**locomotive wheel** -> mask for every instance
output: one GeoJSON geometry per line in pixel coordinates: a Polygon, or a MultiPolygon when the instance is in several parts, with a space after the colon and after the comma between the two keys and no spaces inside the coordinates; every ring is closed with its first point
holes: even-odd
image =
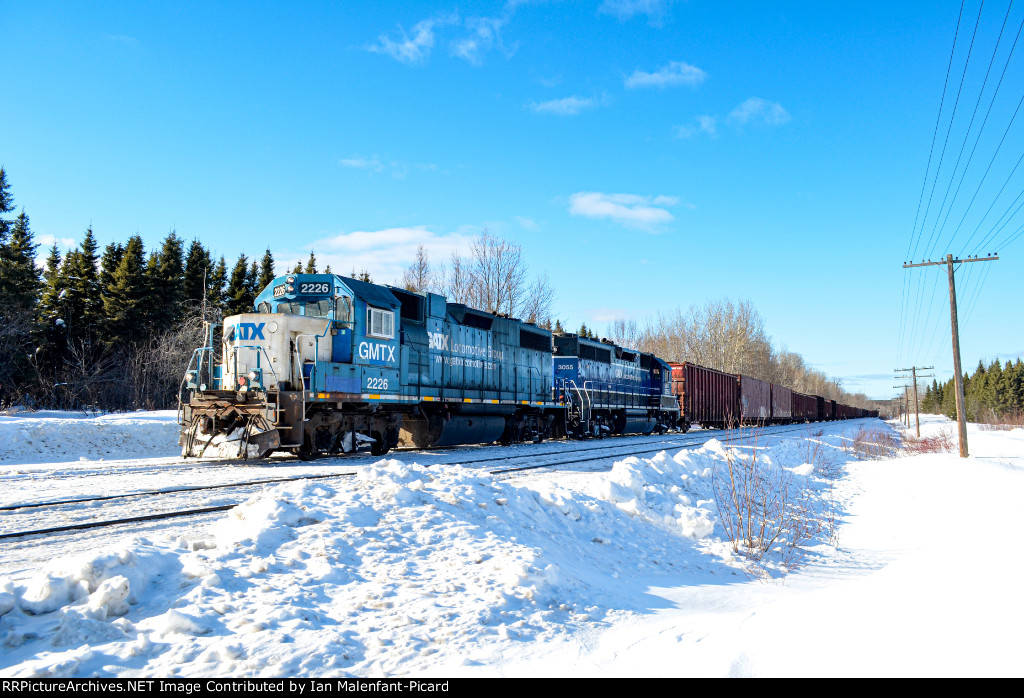
{"type": "Polygon", "coordinates": [[[390,448],[382,433],[376,431],[371,433],[371,436],[376,440],[371,444],[370,449],[371,454],[375,456],[381,456],[387,454],[390,448]]]}

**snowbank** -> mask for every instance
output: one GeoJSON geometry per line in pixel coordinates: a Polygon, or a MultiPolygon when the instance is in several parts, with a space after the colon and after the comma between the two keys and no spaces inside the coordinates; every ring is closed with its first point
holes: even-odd
{"type": "Polygon", "coordinates": [[[175,411],[140,412],[97,416],[78,412],[46,411],[11,415],[0,415],[0,465],[40,463],[54,463],[84,460],[160,457],[177,456],[181,452],[177,444],[178,430],[175,411]]]}

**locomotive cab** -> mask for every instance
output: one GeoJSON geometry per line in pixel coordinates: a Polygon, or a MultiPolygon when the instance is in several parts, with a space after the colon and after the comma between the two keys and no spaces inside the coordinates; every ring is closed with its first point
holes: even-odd
{"type": "Polygon", "coordinates": [[[394,415],[380,414],[367,401],[398,390],[397,299],[381,287],[332,274],[280,276],[256,298],[255,311],[225,318],[218,352],[211,341],[199,353],[198,366],[220,354],[213,369],[189,371],[187,378],[192,394],[183,411],[182,455],[237,457],[264,456],[276,450],[286,450],[310,457],[319,453],[347,452],[369,443],[373,452],[382,453],[397,444],[398,430],[394,415]],[[203,374],[213,376],[208,385],[195,378],[203,374]]]}

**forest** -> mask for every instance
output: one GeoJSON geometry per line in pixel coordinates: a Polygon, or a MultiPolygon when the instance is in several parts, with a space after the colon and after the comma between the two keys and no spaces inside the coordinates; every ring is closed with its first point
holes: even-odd
{"type": "MultiPolygon", "coordinates": [[[[973,373],[964,375],[964,398],[967,420],[972,422],[1024,424],[1024,362],[1018,357],[1014,363],[1008,360],[1003,364],[994,359],[987,367],[981,360],[973,373]]],[[[943,414],[956,420],[955,387],[951,378],[942,384],[935,380],[926,387],[921,402],[921,412],[943,414]]]]}
{"type": "MultiPolygon", "coordinates": [[[[194,349],[203,343],[205,323],[252,309],[255,297],[279,273],[269,248],[260,259],[241,253],[230,267],[224,255],[216,259],[198,239],[187,243],[172,229],[158,247],[147,251],[139,233],[100,249],[90,225],[78,246],[62,254],[56,243],[50,247],[40,268],[29,217],[24,210],[11,218],[15,205],[5,170],[0,167],[0,408],[17,404],[32,408],[122,410],[175,408],[182,376],[194,349]]],[[[777,347],[751,302],[718,299],[641,322],[620,320],[610,323],[604,335],[618,343],[655,354],[670,361],[689,361],[728,372],[742,373],[860,407],[879,409],[866,395],[845,393],[840,382],[807,365],[799,354],[777,347]]],[[[485,230],[471,244],[466,256],[456,253],[443,264],[433,265],[422,245],[398,284],[412,291],[437,291],[453,301],[521,318],[557,332],[568,329],[552,310],[556,296],[546,273],[537,274],[531,283],[520,245],[485,230]]],[[[286,270],[292,273],[333,273],[329,266],[320,271],[314,251],[307,260],[286,270]]],[[[597,339],[598,334],[584,324],[575,332],[597,339]]],[[[372,282],[369,272],[352,270],[350,276],[372,282]]]]}

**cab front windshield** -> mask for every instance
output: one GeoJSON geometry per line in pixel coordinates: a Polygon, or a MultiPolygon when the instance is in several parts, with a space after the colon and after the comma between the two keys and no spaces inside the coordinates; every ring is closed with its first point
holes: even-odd
{"type": "Polygon", "coordinates": [[[264,313],[276,312],[280,313],[330,319],[334,320],[340,323],[352,323],[352,303],[349,297],[341,297],[333,299],[322,299],[314,301],[299,301],[279,303],[275,312],[268,303],[260,303],[259,312],[264,313]]]}

